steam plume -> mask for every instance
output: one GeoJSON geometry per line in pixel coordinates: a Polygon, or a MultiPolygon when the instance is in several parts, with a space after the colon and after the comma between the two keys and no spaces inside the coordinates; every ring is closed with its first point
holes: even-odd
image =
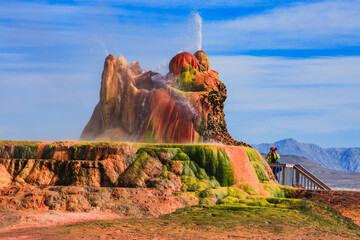
{"type": "MultiPolygon", "coordinates": [[[[201,50],[202,46],[202,18],[198,12],[193,12],[191,13],[192,17],[189,20],[189,29],[188,29],[190,33],[189,35],[191,36],[190,43],[186,48],[183,48],[176,53],[178,53],[185,52],[183,51],[190,52],[201,50]]],[[[168,64],[170,60],[171,59],[169,59],[164,62],[153,68],[152,71],[156,71],[157,72],[162,70],[167,71],[168,69],[168,64]]]]}
{"type": "Polygon", "coordinates": [[[201,50],[202,44],[202,18],[197,11],[193,13],[195,25],[196,29],[195,28],[196,34],[196,43],[195,41],[196,46],[196,50],[201,50]]]}

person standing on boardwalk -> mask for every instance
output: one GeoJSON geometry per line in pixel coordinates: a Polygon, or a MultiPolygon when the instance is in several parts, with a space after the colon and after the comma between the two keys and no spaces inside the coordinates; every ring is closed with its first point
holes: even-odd
{"type": "MultiPolygon", "coordinates": [[[[270,149],[270,151],[265,157],[267,160],[269,164],[274,163],[278,163],[278,161],[280,158],[279,154],[277,154],[277,148],[272,146],[270,149]]],[[[277,177],[277,173],[281,171],[281,167],[273,167],[273,172],[275,176],[276,180],[278,180],[277,177]]]]}

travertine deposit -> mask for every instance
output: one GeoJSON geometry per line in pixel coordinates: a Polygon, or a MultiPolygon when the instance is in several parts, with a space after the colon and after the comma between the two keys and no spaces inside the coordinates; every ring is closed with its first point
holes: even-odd
{"type": "Polygon", "coordinates": [[[223,202],[229,202],[249,196],[284,196],[284,192],[274,181],[274,177],[268,165],[257,151],[248,147],[217,145],[150,144],[130,143],[82,142],[37,142],[15,141],[0,141],[0,169],[1,173],[0,184],[0,210],[32,209],[78,211],[89,211],[97,209],[124,214],[124,208],[131,212],[138,212],[136,216],[155,216],[173,211],[177,208],[197,204],[215,204],[223,202]]]}

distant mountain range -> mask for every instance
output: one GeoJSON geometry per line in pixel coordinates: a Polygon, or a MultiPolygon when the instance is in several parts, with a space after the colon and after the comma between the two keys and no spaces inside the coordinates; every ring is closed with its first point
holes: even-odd
{"type": "MultiPolygon", "coordinates": [[[[277,152],[281,155],[295,155],[304,157],[313,161],[321,165],[326,168],[343,171],[352,172],[360,172],[360,148],[323,148],[315,144],[303,143],[298,142],[294,139],[290,138],[271,143],[253,144],[252,147],[260,152],[264,153],[268,153],[271,146],[274,146],[278,148],[277,152]]],[[[284,157],[281,157],[280,162],[283,162],[284,157]]]]}

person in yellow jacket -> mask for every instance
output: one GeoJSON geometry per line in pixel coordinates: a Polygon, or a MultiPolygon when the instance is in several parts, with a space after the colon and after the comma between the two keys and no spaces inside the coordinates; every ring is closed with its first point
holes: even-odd
{"type": "MultiPolygon", "coordinates": [[[[270,149],[270,151],[265,157],[270,165],[270,163],[279,163],[278,161],[280,158],[279,154],[277,154],[276,150],[278,149],[272,146],[270,149]]],[[[282,171],[281,170],[281,167],[272,167],[274,175],[275,175],[276,180],[278,180],[278,176],[277,178],[278,172],[282,171]]]]}
{"type": "Polygon", "coordinates": [[[277,148],[273,147],[272,148],[271,146],[270,151],[265,157],[268,161],[269,165],[271,163],[276,163],[280,158],[279,154],[276,153],[277,148]]]}

